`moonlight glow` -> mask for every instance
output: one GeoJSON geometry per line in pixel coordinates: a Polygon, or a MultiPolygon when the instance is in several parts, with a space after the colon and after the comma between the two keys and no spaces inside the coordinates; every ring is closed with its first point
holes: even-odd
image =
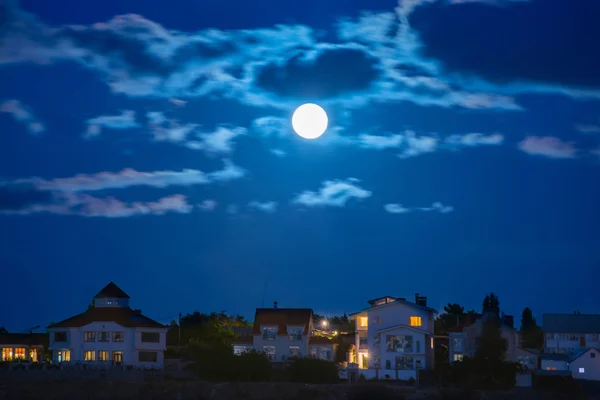
{"type": "Polygon", "coordinates": [[[292,125],[295,132],[300,136],[306,139],[315,139],[321,136],[327,128],[328,122],[328,118],[326,112],[319,105],[308,103],[297,108],[292,117],[292,125]]]}

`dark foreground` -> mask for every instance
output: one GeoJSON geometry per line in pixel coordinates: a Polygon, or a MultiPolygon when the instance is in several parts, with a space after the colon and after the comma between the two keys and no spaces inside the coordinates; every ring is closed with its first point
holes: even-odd
{"type": "Polygon", "coordinates": [[[8,379],[6,375],[0,375],[0,400],[79,400],[115,400],[119,399],[136,400],[281,400],[436,400],[473,400],[478,399],[501,400],[571,400],[579,398],[600,399],[600,397],[577,397],[572,395],[542,394],[527,390],[507,392],[470,393],[458,391],[433,389],[422,390],[406,387],[385,386],[377,383],[356,384],[318,385],[295,383],[219,383],[197,382],[122,382],[79,380],[63,380],[27,382],[8,379]]]}

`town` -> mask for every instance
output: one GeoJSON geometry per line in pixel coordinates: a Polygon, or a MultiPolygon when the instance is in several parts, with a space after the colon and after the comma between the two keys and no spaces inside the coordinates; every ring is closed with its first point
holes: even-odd
{"type": "Polygon", "coordinates": [[[112,281],[93,297],[93,301],[84,312],[47,326],[47,333],[10,333],[3,329],[0,338],[3,373],[36,374],[35,370],[80,371],[112,371],[116,377],[120,371],[151,371],[162,376],[188,376],[209,380],[269,380],[273,371],[283,371],[302,362],[312,362],[298,379],[319,382],[345,381],[350,383],[368,380],[403,382],[408,385],[444,385],[450,380],[454,384],[464,383],[466,373],[471,380],[480,370],[482,382],[493,374],[501,384],[500,371],[507,372],[507,386],[530,387],[547,379],[558,379],[561,383],[600,381],[600,315],[568,314],[543,314],[542,325],[538,326],[530,308],[524,309],[519,330],[515,329],[514,316],[501,313],[498,298],[492,293],[484,298],[481,312],[467,311],[458,304],[449,304],[440,312],[428,306],[427,297],[417,294],[411,298],[386,296],[365,301],[366,307],[349,315],[326,318],[316,314],[310,308],[280,308],[276,301],[271,308],[257,308],[252,324],[240,316],[230,316],[224,313],[201,314],[197,312],[183,316],[169,325],[159,323],[130,306],[130,296],[112,281]]]}

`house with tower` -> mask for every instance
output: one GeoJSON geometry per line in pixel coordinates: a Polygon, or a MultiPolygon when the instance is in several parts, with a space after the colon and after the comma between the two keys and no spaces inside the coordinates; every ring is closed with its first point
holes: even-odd
{"type": "Polygon", "coordinates": [[[166,336],[168,327],[144,316],[140,310],[130,308],[130,297],[114,283],[112,281],[93,297],[93,302],[86,311],[49,326],[48,331],[50,335],[49,348],[52,352],[53,363],[83,364],[101,366],[127,366],[162,369],[164,364],[164,352],[166,348],[166,336]]]}

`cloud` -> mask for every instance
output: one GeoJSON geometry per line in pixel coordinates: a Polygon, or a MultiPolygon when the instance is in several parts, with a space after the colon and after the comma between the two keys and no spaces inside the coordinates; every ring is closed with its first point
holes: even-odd
{"type": "Polygon", "coordinates": [[[342,180],[324,181],[319,191],[305,191],[299,194],[293,201],[294,204],[301,204],[309,207],[320,206],[325,206],[344,207],[350,199],[355,199],[360,200],[365,199],[371,196],[371,192],[360,187],[356,183],[359,181],[351,178],[346,180],[342,180]]]}
{"type": "Polygon", "coordinates": [[[405,137],[403,134],[399,134],[387,135],[388,136],[380,135],[362,134],[358,136],[358,140],[359,146],[366,149],[381,150],[392,148],[398,148],[405,143],[405,137]]]}
{"type": "Polygon", "coordinates": [[[572,143],[564,142],[558,138],[549,136],[544,137],[528,136],[523,141],[519,142],[518,147],[520,150],[528,154],[533,155],[557,159],[566,159],[575,158],[577,155],[577,150],[572,143]]]}
{"type": "Polygon", "coordinates": [[[455,210],[452,206],[446,206],[439,202],[436,202],[431,205],[431,207],[425,207],[419,208],[419,210],[424,211],[434,211],[439,212],[443,214],[449,213],[455,210]]]}
{"type": "Polygon", "coordinates": [[[31,134],[38,134],[45,131],[45,125],[36,118],[28,107],[23,104],[18,100],[12,99],[14,100],[7,100],[1,103],[0,104],[0,113],[6,113],[12,116],[15,120],[23,123],[31,134]]]}
{"type": "Polygon", "coordinates": [[[303,53],[293,56],[282,65],[275,62],[263,67],[257,75],[255,84],[260,88],[284,98],[307,99],[339,97],[345,94],[361,92],[369,89],[372,83],[378,79],[380,73],[377,67],[377,61],[362,50],[349,48],[323,48],[318,51],[303,53]],[[351,66],[353,67],[344,69],[344,73],[340,73],[340,65],[351,66]]]}
{"type": "Polygon", "coordinates": [[[101,132],[103,128],[115,130],[124,130],[138,128],[142,126],[136,122],[135,111],[129,110],[124,110],[118,115],[106,115],[88,119],[86,122],[87,126],[87,130],[83,137],[89,139],[98,136],[101,132]]]}
{"type": "Polygon", "coordinates": [[[179,171],[164,171],[140,172],[130,168],[117,172],[100,172],[92,175],[82,174],[67,178],[57,178],[50,180],[46,180],[39,178],[20,179],[11,183],[21,185],[33,185],[36,189],[41,190],[64,192],[85,192],[112,189],[121,189],[139,186],[145,186],[157,188],[165,188],[171,186],[180,186],[203,185],[215,182],[223,182],[242,178],[246,172],[226,159],[224,169],[206,173],[200,170],[186,169],[179,171]]]}
{"type": "Polygon", "coordinates": [[[212,211],[216,208],[218,203],[216,201],[212,200],[204,200],[203,202],[197,205],[197,209],[198,208],[203,211],[212,211]]]}
{"type": "Polygon", "coordinates": [[[320,33],[301,25],[279,25],[269,28],[222,31],[211,29],[188,33],[169,30],[141,16],[132,14],[117,16],[108,21],[87,25],[49,27],[31,15],[8,4],[4,4],[5,27],[0,34],[0,63],[36,62],[44,65],[60,61],[71,61],[97,73],[113,92],[133,97],[159,97],[184,101],[190,97],[217,96],[261,107],[273,107],[290,111],[299,101],[317,97],[325,105],[361,106],[371,102],[408,101],[423,105],[446,107],[520,109],[512,97],[499,93],[467,90],[450,81],[429,64],[419,59],[415,51],[419,46],[392,13],[367,14],[354,21],[342,20],[338,27],[338,38],[328,43],[317,43],[320,33]],[[339,73],[340,62],[344,65],[344,73],[339,73]],[[372,25],[374,21],[382,22],[379,26],[372,25]],[[408,71],[403,66],[412,65],[408,71]]]}
{"type": "Polygon", "coordinates": [[[276,156],[280,158],[282,158],[286,156],[287,154],[286,152],[280,149],[271,149],[271,153],[272,153],[276,156]]]}
{"type": "Polygon", "coordinates": [[[581,88],[600,89],[600,59],[593,54],[600,34],[600,27],[593,16],[600,15],[600,3],[595,0],[566,1],[562,0],[536,0],[527,2],[489,1],[451,1],[454,5],[448,7],[448,1],[401,1],[401,7],[410,13],[408,21],[421,44],[420,52],[424,57],[438,61],[445,71],[465,75],[476,75],[498,85],[513,83],[521,85],[525,82],[581,88]],[[412,4],[410,9],[402,6],[402,2],[412,4]],[[513,60],[506,64],[497,60],[513,60]],[[531,28],[535,20],[535,29],[531,28]]]}
{"type": "Polygon", "coordinates": [[[202,133],[198,134],[198,140],[190,141],[186,143],[187,147],[192,149],[205,151],[209,153],[220,154],[230,154],[234,149],[234,140],[238,137],[246,134],[246,129],[239,127],[229,127],[219,126],[214,132],[208,133],[202,133]]]}
{"type": "Polygon", "coordinates": [[[467,133],[469,134],[457,135],[452,135],[445,138],[444,142],[451,145],[461,147],[489,146],[498,145],[502,144],[504,140],[504,136],[500,134],[496,134],[486,135],[479,133],[467,133]]]}
{"type": "Polygon", "coordinates": [[[271,213],[275,212],[277,207],[277,203],[273,201],[265,202],[264,202],[253,201],[248,204],[248,207],[253,209],[267,213],[271,213]]]}
{"type": "Polygon", "coordinates": [[[137,202],[127,203],[113,197],[99,198],[85,194],[75,193],[56,196],[59,200],[55,202],[42,202],[24,205],[17,209],[0,207],[0,213],[20,215],[27,215],[41,213],[45,213],[91,217],[120,218],[130,217],[140,215],[163,215],[167,213],[175,213],[186,214],[192,212],[193,206],[189,205],[185,196],[180,194],[171,195],[161,198],[154,202],[137,202]]]}
{"type": "Polygon", "coordinates": [[[387,212],[395,214],[402,214],[411,212],[411,210],[399,204],[390,203],[385,205],[384,204],[384,208],[387,212]]]}
{"type": "Polygon", "coordinates": [[[176,120],[167,118],[163,112],[153,111],[151,112],[147,112],[146,116],[149,122],[148,124],[153,136],[154,141],[166,141],[176,143],[180,143],[185,142],[190,134],[200,126],[194,123],[181,124],[176,120]]]}
{"type": "Polygon", "coordinates": [[[446,206],[439,202],[435,202],[429,207],[406,208],[400,204],[392,203],[384,205],[384,209],[389,213],[396,214],[404,214],[412,212],[416,210],[428,212],[433,211],[439,212],[445,214],[452,212],[454,208],[450,206],[446,206]]]}
{"type": "Polygon", "coordinates": [[[279,137],[287,135],[291,132],[291,123],[289,119],[282,118],[280,117],[269,116],[265,117],[261,117],[254,120],[252,124],[253,130],[260,133],[263,137],[279,137]]]}
{"type": "Polygon", "coordinates": [[[406,146],[404,150],[398,155],[401,158],[407,158],[429,153],[435,152],[438,146],[439,140],[438,138],[430,136],[418,136],[413,132],[408,132],[405,134],[406,142],[406,146]]]}
{"type": "Polygon", "coordinates": [[[575,129],[579,132],[586,134],[591,134],[600,133],[600,125],[576,125],[575,129]]]}

